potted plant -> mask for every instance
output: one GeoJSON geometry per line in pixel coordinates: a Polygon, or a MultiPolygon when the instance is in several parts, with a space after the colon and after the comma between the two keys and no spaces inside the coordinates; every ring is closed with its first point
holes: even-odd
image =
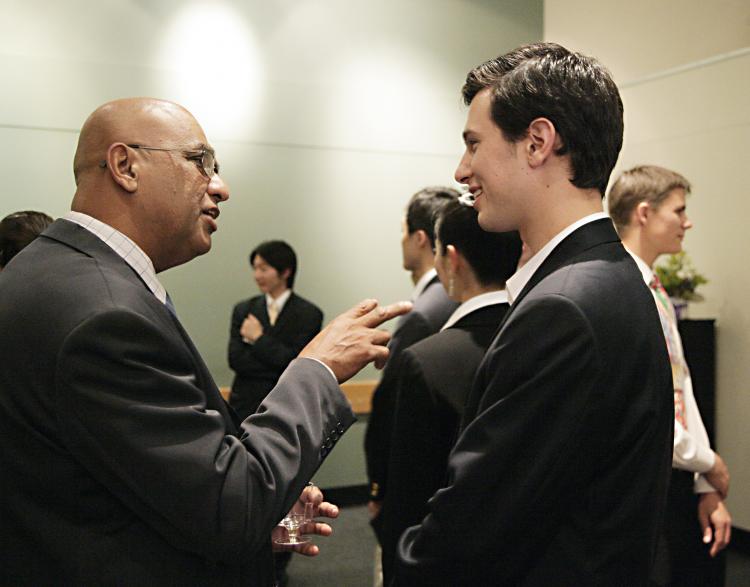
{"type": "Polygon", "coordinates": [[[655,271],[664,288],[671,299],[674,306],[677,319],[681,319],[686,311],[688,302],[693,301],[700,301],[704,299],[702,295],[696,292],[697,287],[709,281],[695,269],[684,250],[678,253],[668,256],[665,264],[656,266],[655,271]]]}

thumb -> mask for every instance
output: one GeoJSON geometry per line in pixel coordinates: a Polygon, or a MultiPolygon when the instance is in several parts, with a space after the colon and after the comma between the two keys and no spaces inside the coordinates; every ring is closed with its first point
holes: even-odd
{"type": "Polygon", "coordinates": [[[709,544],[712,540],[712,528],[709,520],[709,516],[703,512],[699,512],[699,520],[703,533],[703,544],[709,544]]]}

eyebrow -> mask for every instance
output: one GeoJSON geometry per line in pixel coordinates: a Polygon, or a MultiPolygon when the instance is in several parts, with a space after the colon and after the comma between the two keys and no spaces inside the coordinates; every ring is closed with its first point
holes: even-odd
{"type": "Polygon", "coordinates": [[[462,136],[464,142],[468,142],[467,141],[470,135],[476,135],[476,131],[475,131],[471,129],[468,129],[463,131],[462,136]]]}
{"type": "Polygon", "coordinates": [[[200,151],[205,149],[208,150],[213,150],[209,146],[201,142],[196,142],[198,143],[193,143],[189,144],[186,148],[186,150],[191,151],[200,151]]]}

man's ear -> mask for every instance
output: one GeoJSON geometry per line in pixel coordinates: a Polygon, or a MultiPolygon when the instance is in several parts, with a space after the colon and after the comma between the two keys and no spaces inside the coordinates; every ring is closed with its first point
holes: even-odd
{"type": "Polygon", "coordinates": [[[138,186],[138,166],[132,156],[132,150],[123,143],[113,143],[108,149],[106,155],[106,165],[114,181],[126,191],[132,193],[136,191],[138,186]]]}
{"type": "Polygon", "coordinates": [[[648,203],[644,201],[639,203],[636,207],[633,212],[636,224],[641,227],[645,226],[647,224],[649,216],[652,211],[651,207],[648,203]]]}
{"type": "Polygon", "coordinates": [[[541,166],[555,151],[561,144],[561,140],[553,123],[547,118],[540,117],[533,120],[529,125],[526,140],[526,153],[529,166],[533,168],[541,166]]]}
{"type": "Polygon", "coordinates": [[[291,274],[291,268],[285,268],[280,275],[280,277],[284,280],[288,288],[288,281],[291,274]]]}
{"type": "Polygon", "coordinates": [[[413,233],[415,236],[417,244],[421,248],[427,247],[431,249],[432,247],[429,237],[425,231],[420,228],[413,233]]]}

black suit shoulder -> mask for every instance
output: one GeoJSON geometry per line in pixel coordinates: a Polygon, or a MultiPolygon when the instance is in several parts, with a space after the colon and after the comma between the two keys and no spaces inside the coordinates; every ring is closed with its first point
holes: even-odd
{"type": "MultiPolygon", "coordinates": [[[[427,387],[450,403],[462,414],[468,389],[460,389],[452,383],[456,380],[463,381],[472,381],[477,368],[497,331],[499,325],[508,308],[508,304],[495,304],[477,310],[464,317],[451,327],[430,336],[414,344],[405,351],[412,365],[418,365],[424,377],[427,387]]],[[[408,369],[404,364],[402,372],[408,369]]]]}
{"type": "Polygon", "coordinates": [[[413,345],[404,352],[399,374],[391,453],[388,464],[388,485],[382,509],[382,537],[384,578],[386,583],[391,579],[398,538],[406,528],[420,522],[427,513],[427,501],[445,482],[448,455],[456,437],[465,402],[478,367],[507,309],[508,304],[497,304],[481,308],[462,318],[456,324],[413,345]]]}

